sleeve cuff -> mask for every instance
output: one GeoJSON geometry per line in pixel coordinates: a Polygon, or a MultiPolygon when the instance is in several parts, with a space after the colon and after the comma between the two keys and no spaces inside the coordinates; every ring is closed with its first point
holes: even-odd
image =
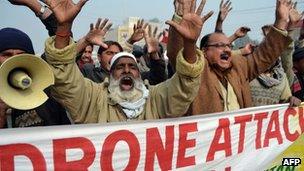
{"type": "Polygon", "coordinates": [[[173,21],[177,23],[180,23],[182,21],[182,17],[175,13],[174,14],[172,18],[172,22],[173,21]]]}
{"type": "Polygon", "coordinates": [[[55,48],[55,36],[54,36],[47,39],[45,45],[45,54],[46,52],[48,62],[53,63],[71,63],[75,61],[76,55],[76,43],[72,40],[74,39],[70,38],[70,41],[68,46],[62,49],[59,49],[55,48]]]}
{"type": "Polygon", "coordinates": [[[124,51],[131,53],[132,53],[133,49],[133,45],[131,44],[126,41],[125,42],[123,46],[124,51]]]}
{"type": "Polygon", "coordinates": [[[191,64],[186,61],[183,56],[183,50],[184,49],[180,50],[177,56],[176,71],[178,73],[185,76],[194,77],[192,78],[198,77],[201,73],[203,69],[204,65],[203,55],[202,50],[201,52],[198,48],[196,51],[197,60],[196,61],[194,64],[191,64]]]}
{"type": "Polygon", "coordinates": [[[273,29],[278,32],[285,36],[288,36],[288,34],[287,30],[282,30],[277,28],[273,26],[272,27],[273,29]]]}

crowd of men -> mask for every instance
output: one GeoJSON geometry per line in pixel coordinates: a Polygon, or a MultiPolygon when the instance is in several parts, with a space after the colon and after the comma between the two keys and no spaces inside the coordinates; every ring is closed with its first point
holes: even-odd
{"type": "MultiPolygon", "coordinates": [[[[133,27],[133,33],[127,41],[122,44],[111,40],[104,40],[105,35],[113,24],[107,19],[98,19],[96,23],[91,25],[88,33],[78,40],[74,39],[72,32],[73,21],[88,0],[81,0],[76,4],[71,0],[46,0],[44,5],[37,0],[8,0],[11,4],[24,6],[32,10],[45,26],[50,36],[45,43],[45,51],[41,58],[47,62],[53,71],[56,83],[45,90],[49,98],[44,104],[34,109],[24,110],[17,110],[7,105],[0,98],[0,128],[42,126],[87,123],[100,123],[155,119],[189,116],[236,110],[244,108],[284,103],[290,103],[290,106],[298,106],[304,99],[304,27],[302,26],[299,36],[295,34],[299,26],[303,24],[303,14],[296,9],[297,3],[287,0],[276,0],[275,20],[273,24],[263,26],[262,30],[265,37],[260,44],[253,44],[249,43],[239,49],[233,49],[233,41],[245,36],[251,29],[243,25],[231,37],[225,34],[222,26],[225,19],[232,9],[230,0],[221,1],[214,32],[206,35],[199,39],[204,23],[213,15],[212,11],[201,17],[207,0],[203,0],[196,5],[196,0],[174,0],[174,7],[173,18],[165,23],[169,25],[167,45],[160,42],[160,35],[157,28],[153,28],[143,20],[139,20],[133,27]],[[98,62],[94,62],[92,56],[94,45],[99,47],[97,54],[98,62]],[[142,40],[146,41],[144,48],[135,44],[142,40]],[[200,47],[195,46],[200,40],[200,47]],[[10,124],[6,121],[10,118],[10,124]]],[[[0,33],[0,65],[6,60],[18,54],[34,54],[34,50],[31,40],[28,35],[20,30],[13,28],[1,28],[0,33]]]]}

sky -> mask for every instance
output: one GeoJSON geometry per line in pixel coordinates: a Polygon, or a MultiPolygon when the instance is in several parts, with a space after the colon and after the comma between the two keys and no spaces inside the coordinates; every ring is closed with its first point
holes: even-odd
{"type": "MultiPolygon", "coordinates": [[[[75,20],[73,27],[73,33],[76,40],[83,36],[88,32],[90,23],[95,23],[98,17],[105,18],[109,18],[113,23],[114,27],[120,24],[128,17],[139,17],[148,20],[153,18],[157,18],[164,22],[172,18],[172,14],[174,13],[173,0],[93,0],[89,0],[75,20]]],[[[249,34],[250,38],[258,40],[262,39],[261,27],[266,24],[271,24],[274,22],[275,12],[275,6],[276,0],[231,0],[233,9],[229,14],[223,25],[224,32],[229,35],[241,26],[246,26],[250,27],[252,31],[249,34]]],[[[44,43],[48,35],[46,30],[40,20],[27,7],[11,5],[7,0],[0,0],[0,29],[6,27],[12,27],[17,28],[27,33],[32,40],[36,53],[42,53],[44,50],[44,43]]],[[[204,13],[206,13],[212,10],[216,13],[205,23],[202,31],[202,35],[213,32],[215,25],[215,21],[218,14],[220,0],[207,0],[204,13]]],[[[304,0],[298,0],[298,9],[303,12],[304,9],[304,0]]],[[[199,4],[200,0],[197,1],[199,4]]]]}

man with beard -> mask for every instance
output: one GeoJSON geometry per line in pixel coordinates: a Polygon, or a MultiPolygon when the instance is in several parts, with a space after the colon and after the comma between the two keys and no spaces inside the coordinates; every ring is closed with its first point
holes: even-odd
{"type": "MultiPolygon", "coordinates": [[[[256,49],[253,53],[246,58],[240,55],[236,55],[232,53],[232,47],[228,37],[222,33],[215,33],[209,34],[202,38],[201,45],[205,58],[203,61],[205,65],[201,77],[201,83],[199,92],[188,112],[191,115],[211,113],[240,109],[252,106],[251,96],[249,82],[265,71],[273,64],[292,41],[288,36],[286,30],[288,24],[290,11],[292,3],[286,0],[277,0],[276,11],[276,19],[273,27],[265,39],[256,49]]],[[[182,39],[175,28],[171,27],[169,35],[168,52],[167,54],[171,63],[175,64],[175,55],[181,48],[183,43],[182,39]]],[[[183,12],[195,7],[195,0],[191,1],[187,0],[175,0],[175,14],[173,18],[176,20],[180,20],[180,16],[184,16],[183,12]],[[186,7],[190,9],[182,9],[186,7]]]]}
{"type": "MultiPolygon", "coordinates": [[[[52,88],[52,96],[64,105],[71,115],[75,123],[100,123],[133,120],[138,120],[157,119],[167,117],[177,117],[183,115],[187,110],[197,93],[200,83],[200,74],[203,68],[201,51],[197,49],[195,45],[201,31],[204,23],[211,15],[200,17],[203,8],[195,12],[190,10],[187,15],[189,19],[179,24],[168,20],[168,24],[173,25],[178,28],[184,40],[184,49],[179,52],[176,62],[176,73],[171,79],[152,87],[146,88],[141,79],[138,67],[135,58],[132,54],[124,52],[116,54],[111,60],[110,67],[110,81],[105,80],[102,84],[97,84],[83,77],[74,61],[76,54],[76,45],[70,37],[73,21],[87,0],[81,0],[75,5],[72,0],[48,0],[47,3],[54,13],[58,21],[56,36],[46,40],[46,59],[54,73],[55,79],[55,84],[52,88]],[[195,23],[199,25],[196,27],[188,27],[195,23]]],[[[100,22],[102,23],[98,28],[102,33],[101,39],[97,39],[96,44],[107,47],[101,40],[111,25],[106,22],[100,22]]],[[[95,28],[91,27],[92,32],[99,31],[95,28]]]]}

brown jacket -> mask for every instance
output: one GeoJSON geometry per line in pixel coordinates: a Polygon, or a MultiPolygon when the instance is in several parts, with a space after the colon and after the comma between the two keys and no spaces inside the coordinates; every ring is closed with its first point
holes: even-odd
{"type": "MultiPolygon", "coordinates": [[[[46,45],[46,59],[54,73],[55,79],[55,85],[52,86],[52,96],[67,109],[75,123],[100,123],[126,121],[128,120],[121,107],[110,99],[108,95],[108,82],[106,81],[100,84],[95,83],[90,80],[83,77],[75,62],[76,52],[76,45],[71,38],[69,46],[62,49],[56,49],[54,45],[55,41],[55,37],[47,38],[46,45]]],[[[178,117],[182,115],[186,112],[198,91],[200,83],[200,77],[203,67],[202,56],[204,55],[198,49],[197,54],[198,59],[196,63],[190,64],[184,58],[181,50],[177,58],[177,73],[170,79],[155,86],[149,86],[149,96],[146,100],[143,112],[138,117],[132,120],[139,120],[158,119],[168,117],[178,117]]]]}
{"type": "MultiPolygon", "coordinates": [[[[251,95],[249,83],[260,74],[264,72],[267,68],[271,66],[288,46],[292,40],[288,36],[277,29],[273,28],[264,40],[254,52],[253,54],[247,57],[242,56],[237,54],[232,55],[232,66],[227,75],[227,79],[232,86],[237,97],[241,109],[242,108],[251,107],[252,105],[251,95]]],[[[204,59],[205,64],[202,72],[201,79],[201,84],[198,95],[195,99],[193,103],[188,112],[188,114],[192,115],[220,112],[224,111],[224,102],[222,92],[218,78],[208,63],[207,59],[204,59]]]]}

